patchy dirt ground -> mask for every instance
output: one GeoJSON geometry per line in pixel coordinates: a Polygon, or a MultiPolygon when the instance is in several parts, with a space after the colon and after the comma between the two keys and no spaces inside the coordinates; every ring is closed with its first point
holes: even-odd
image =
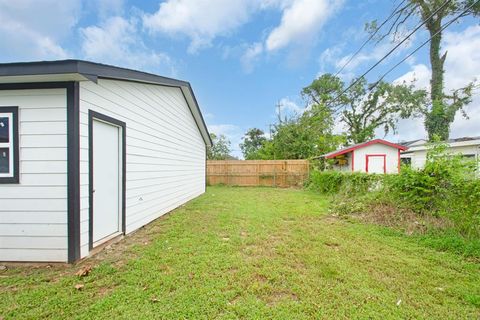
{"type": "Polygon", "coordinates": [[[252,318],[265,319],[400,318],[459,319],[480,317],[480,266],[453,254],[440,252],[420,245],[411,238],[387,231],[386,228],[333,217],[328,214],[329,199],[306,191],[263,188],[243,188],[211,187],[206,194],[106,248],[95,256],[75,265],[9,265],[0,272],[0,318],[11,319],[65,318],[92,319],[131,318],[154,319],[221,319],[252,318]]]}

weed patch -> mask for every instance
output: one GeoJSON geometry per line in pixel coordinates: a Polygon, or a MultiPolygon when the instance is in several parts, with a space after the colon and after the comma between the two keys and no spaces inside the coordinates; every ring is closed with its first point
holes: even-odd
{"type": "Polygon", "coordinates": [[[373,175],[357,173],[327,172],[313,171],[309,182],[308,189],[324,194],[333,195],[331,212],[336,215],[353,217],[358,220],[393,228],[409,236],[417,236],[423,243],[438,249],[450,251],[475,259],[480,259],[480,179],[477,180],[475,171],[478,165],[454,155],[445,154],[445,146],[437,145],[429,152],[425,167],[419,171],[404,166],[399,175],[373,175]]]}

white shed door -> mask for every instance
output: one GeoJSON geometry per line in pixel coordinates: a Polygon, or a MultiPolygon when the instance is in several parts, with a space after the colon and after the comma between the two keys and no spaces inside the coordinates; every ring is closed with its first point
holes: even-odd
{"type": "Polygon", "coordinates": [[[102,240],[106,240],[111,236],[119,232],[121,227],[120,210],[120,144],[119,127],[102,122],[97,120],[93,120],[93,186],[94,190],[93,197],[93,239],[94,245],[102,240]]]}
{"type": "Polygon", "coordinates": [[[368,170],[366,170],[370,173],[376,173],[381,174],[385,173],[385,157],[381,155],[370,155],[368,156],[367,157],[367,166],[368,170]]]}

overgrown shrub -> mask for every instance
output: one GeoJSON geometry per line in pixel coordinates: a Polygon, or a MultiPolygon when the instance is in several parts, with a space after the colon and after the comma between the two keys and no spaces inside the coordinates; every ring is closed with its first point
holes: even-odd
{"type": "Polygon", "coordinates": [[[404,207],[411,209],[420,214],[445,217],[453,221],[456,228],[462,235],[480,237],[480,181],[477,175],[478,164],[472,161],[467,160],[458,155],[447,154],[445,145],[437,145],[428,152],[426,164],[423,169],[417,170],[406,167],[402,169],[401,174],[387,177],[384,188],[388,191],[383,193],[404,207]]]}
{"type": "Polygon", "coordinates": [[[463,199],[455,197],[465,193],[464,190],[467,185],[475,185],[478,181],[475,177],[476,170],[474,162],[463,159],[460,155],[453,155],[446,153],[446,145],[436,145],[428,152],[426,164],[423,169],[417,170],[406,167],[402,167],[401,174],[388,177],[387,182],[387,186],[392,196],[396,196],[404,203],[419,213],[425,212],[437,214],[441,211],[446,209],[450,206],[445,206],[445,200],[456,203],[463,199]]]}
{"type": "MultiPolygon", "coordinates": [[[[479,248],[480,238],[480,181],[478,173],[478,163],[464,159],[460,156],[448,154],[445,145],[440,144],[433,147],[429,150],[424,168],[418,170],[403,166],[400,174],[388,175],[376,175],[357,173],[347,173],[327,171],[312,171],[307,188],[326,194],[335,195],[332,209],[338,214],[358,214],[370,217],[366,220],[375,222],[392,227],[399,227],[404,230],[420,230],[422,234],[435,234],[435,238],[440,234],[447,234],[451,238],[453,234],[476,243],[475,248],[479,248]]],[[[464,243],[460,240],[454,243],[464,243]]]]}
{"type": "Polygon", "coordinates": [[[325,194],[363,194],[369,191],[373,191],[379,189],[385,176],[381,175],[360,173],[349,173],[334,171],[321,171],[315,170],[311,172],[309,180],[307,184],[309,189],[325,194]]]}

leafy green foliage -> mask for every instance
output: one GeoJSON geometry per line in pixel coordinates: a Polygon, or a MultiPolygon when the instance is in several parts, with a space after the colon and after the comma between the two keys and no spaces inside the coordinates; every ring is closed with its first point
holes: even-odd
{"type": "Polygon", "coordinates": [[[362,194],[371,190],[375,190],[383,179],[382,175],[358,173],[349,173],[334,171],[321,171],[315,170],[311,172],[308,184],[309,189],[325,194],[339,194],[351,196],[357,194],[362,194]]]}
{"type": "Polygon", "coordinates": [[[425,126],[430,141],[435,141],[435,137],[439,137],[443,142],[449,139],[450,126],[453,122],[458,111],[462,112],[463,116],[467,118],[468,117],[463,108],[472,101],[472,94],[473,90],[476,86],[476,82],[472,82],[464,87],[453,91],[449,94],[444,94],[443,99],[439,99],[433,100],[427,104],[421,110],[425,118],[425,126]]]}
{"type": "Polygon", "coordinates": [[[308,87],[303,89],[302,93],[307,100],[314,103],[327,106],[333,114],[339,114],[339,118],[345,125],[347,129],[347,140],[351,143],[360,143],[374,138],[376,129],[382,128],[386,134],[396,130],[398,119],[410,117],[421,109],[425,102],[426,94],[425,90],[415,90],[412,85],[401,84],[395,85],[381,81],[370,86],[364,78],[351,80],[355,84],[345,93],[345,83],[338,77],[327,73],[314,80],[308,87]]]}
{"type": "Polygon", "coordinates": [[[367,24],[365,29],[379,41],[391,36],[392,41],[397,41],[403,27],[408,27],[412,20],[425,21],[424,25],[431,37],[429,55],[431,68],[430,93],[430,100],[422,111],[425,121],[425,127],[432,142],[436,135],[443,140],[448,140],[450,126],[454,119],[456,113],[460,111],[465,114],[463,108],[471,102],[472,90],[476,85],[474,81],[462,88],[454,90],[450,93],[446,92],[444,86],[444,66],[447,56],[447,52],[441,52],[441,43],[443,34],[442,27],[444,18],[461,15],[462,17],[470,15],[478,16],[480,12],[480,4],[474,0],[453,0],[449,1],[439,0],[408,0],[405,5],[401,5],[393,12],[390,26],[386,26],[386,32],[379,34],[380,28],[376,21],[367,24]]]}
{"type": "Polygon", "coordinates": [[[344,84],[339,77],[335,76],[331,74],[327,73],[313,80],[311,84],[307,87],[303,88],[301,94],[306,100],[309,105],[324,105],[331,104],[331,109],[334,109],[339,106],[343,103],[345,103],[345,96],[341,95],[341,94],[344,89],[344,84]],[[338,99],[334,98],[338,97],[338,99]]]}
{"type": "Polygon", "coordinates": [[[207,149],[207,159],[212,160],[224,160],[230,157],[230,148],[231,142],[223,135],[218,136],[213,133],[209,133],[213,143],[213,145],[207,149]]]}
{"type": "Polygon", "coordinates": [[[467,160],[458,155],[447,154],[447,145],[437,143],[432,145],[424,169],[417,170],[407,167],[402,167],[401,173],[397,175],[372,175],[356,173],[326,172],[315,171],[311,173],[308,188],[321,193],[336,195],[334,210],[341,214],[364,214],[372,211],[384,216],[383,219],[397,219],[418,224],[418,220],[424,220],[425,227],[420,226],[427,241],[438,247],[450,247],[451,250],[479,258],[480,254],[480,179],[478,179],[478,162],[467,160]],[[442,234],[446,237],[442,241],[442,234]]]}
{"type": "Polygon", "coordinates": [[[251,160],[260,159],[258,152],[262,147],[267,140],[265,136],[263,131],[257,128],[251,128],[244,134],[243,141],[240,145],[240,147],[244,156],[245,160],[251,160]]]}
{"type": "Polygon", "coordinates": [[[440,144],[434,144],[428,154],[426,163],[423,169],[417,170],[406,167],[402,168],[401,175],[389,177],[387,186],[389,195],[420,214],[431,214],[445,217],[454,222],[457,229],[464,236],[480,237],[480,181],[477,177],[478,163],[464,159],[459,155],[448,154],[446,145],[440,144]]]}
{"type": "Polygon", "coordinates": [[[310,109],[289,119],[285,119],[274,126],[271,140],[264,142],[262,147],[258,152],[259,159],[306,159],[320,155],[334,150],[345,141],[343,136],[339,135],[333,134],[333,119],[330,111],[324,105],[313,105],[310,109]]]}

